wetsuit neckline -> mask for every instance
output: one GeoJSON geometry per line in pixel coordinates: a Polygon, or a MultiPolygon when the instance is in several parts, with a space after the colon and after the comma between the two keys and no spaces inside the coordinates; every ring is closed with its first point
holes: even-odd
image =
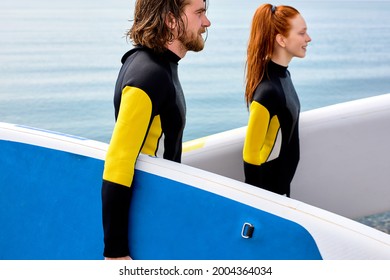
{"type": "Polygon", "coordinates": [[[276,73],[277,73],[278,76],[282,76],[282,77],[286,76],[288,67],[284,66],[281,65],[276,63],[271,60],[268,63],[268,67],[269,71],[276,73]]]}
{"type": "Polygon", "coordinates": [[[179,62],[181,58],[173,52],[168,49],[163,53],[163,56],[167,58],[170,61],[176,64],[178,64],[178,62],[179,62]]]}
{"type": "MultiPolygon", "coordinates": [[[[173,63],[178,64],[181,58],[178,56],[173,52],[167,49],[161,54],[158,54],[162,57],[173,63]]],[[[135,47],[124,54],[121,60],[122,64],[124,63],[129,56],[138,50],[142,49],[145,50],[152,52],[153,52],[152,50],[146,47],[139,45],[137,46],[135,46],[135,47]]]]}

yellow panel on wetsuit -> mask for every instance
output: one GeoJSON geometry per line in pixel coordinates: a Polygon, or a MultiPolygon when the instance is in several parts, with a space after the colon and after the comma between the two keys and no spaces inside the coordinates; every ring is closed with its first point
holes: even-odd
{"type": "Polygon", "coordinates": [[[250,116],[249,118],[247,132],[244,144],[243,154],[243,158],[245,162],[255,165],[260,165],[269,160],[271,160],[277,157],[279,153],[279,149],[274,150],[275,145],[281,138],[278,134],[280,127],[279,120],[275,114],[270,121],[270,115],[267,109],[262,105],[255,101],[252,101],[250,108],[250,116]]]}
{"type": "Polygon", "coordinates": [[[153,156],[157,156],[157,153],[160,139],[162,136],[162,132],[160,115],[158,115],[154,117],[145,142],[141,151],[144,155],[145,154],[153,156]]]}
{"type": "Polygon", "coordinates": [[[123,89],[121,107],[106,157],[103,179],[111,182],[130,187],[133,179],[134,169],[135,163],[139,153],[139,149],[142,145],[148,128],[152,111],[152,104],[148,95],[140,89],[128,86],[123,89]]]}

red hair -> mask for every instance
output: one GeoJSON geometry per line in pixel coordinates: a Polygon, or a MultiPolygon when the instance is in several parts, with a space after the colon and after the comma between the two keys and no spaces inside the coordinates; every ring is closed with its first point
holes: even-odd
{"type": "Polygon", "coordinates": [[[245,83],[246,81],[245,96],[246,102],[248,107],[253,98],[253,95],[258,85],[265,75],[266,66],[271,59],[276,41],[276,35],[280,34],[287,37],[291,28],[289,20],[295,17],[299,13],[295,8],[288,6],[274,6],[270,4],[262,4],[256,11],[253,17],[251,27],[247,51],[246,72],[245,83]]]}

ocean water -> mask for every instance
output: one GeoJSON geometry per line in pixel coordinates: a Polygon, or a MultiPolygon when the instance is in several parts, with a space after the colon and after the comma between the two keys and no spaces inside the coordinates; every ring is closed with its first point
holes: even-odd
{"type": "MultiPolygon", "coordinates": [[[[102,0],[65,1],[51,0],[3,0],[0,4],[0,121],[28,125],[108,142],[114,125],[112,98],[114,85],[122,54],[132,47],[123,35],[131,24],[133,0],[106,1],[102,0]]],[[[304,111],[341,102],[390,92],[390,7],[390,1],[287,1],[273,1],[274,4],[287,4],[297,7],[306,20],[312,40],[305,59],[294,59],[289,68],[304,111]]],[[[263,2],[251,0],[240,1],[226,0],[210,0],[208,16],[212,22],[204,51],[197,53],[188,53],[180,63],[179,73],[186,96],[188,114],[184,140],[188,140],[246,125],[248,113],[243,99],[245,55],[250,22],[255,9],[263,2]]]]}
{"type": "MultiPolygon", "coordinates": [[[[59,1],[55,0],[2,0],[0,4],[0,121],[26,125],[84,137],[109,143],[114,121],[114,116],[112,100],[115,81],[120,65],[121,56],[133,46],[123,36],[131,24],[133,0],[82,0],[59,1]]],[[[388,93],[390,89],[390,1],[351,1],[288,0],[271,2],[276,5],[283,4],[295,6],[306,20],[312,41],[309,45],[306,58],[293,60],[289,68],[304,111],[341,102],[388,93]]],[[[248,114],[243,97],[245,56],[251,18],[256,8],[263,2],[251,0],[210,0],[208,15],[211,22],[204,51],[197,53],[188,53],[180,63],[179,72],[187,103],[187,122],[184,140],[189,140],[246,125],[248,114]]],[[[388,214],[379,220],[384,230],[388,232],[390,218],[388,214]]],[[[379,221],[368,219],[361,222],[371,224],[379,221]]]]}

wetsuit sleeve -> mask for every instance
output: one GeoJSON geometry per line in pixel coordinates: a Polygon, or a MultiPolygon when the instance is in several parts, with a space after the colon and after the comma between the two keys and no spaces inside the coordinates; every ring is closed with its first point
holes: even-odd
{"type": "Polygon", "coordinates": [[[263,172],[268,172],[264,170],[263,164],[278,157],[280,151],[276,146],[280,146],[280,136],[278,137],[280,129],[280,124],[276,115],[270,113],[267,108],[256,101],[252,101],[250,108],[250,113],[243,151],[245,182],[257,186],[261,187],[263,183],[261,177],[263,172]]]}
{"type": "Polygon", "coordinates": [[[265,141],[269,123],[270,115],[267,109],[256,101],[253,101],[250,106],[250,113],[244,146],[243,153],[243,158],[245,162],[256,165],[259,165],[265,161],[261,157],[261,151],[265,141]]]}
{"type": "Polygon", "coordinates": [[[120,109],[113,133],[107,153],[105,163],[105,167],[102,179],[130,187],[133,179],[135,163],[145,138],[151,120],[152,108],[152,104],[148,95],[140,89],[128,86],[123,89],[120,109]]]}
{"type": "Polygon", "coordinates": [[[121,257],[129,255],[128,236],[128,218],[131,193],[130,188],[133,180],[135,164],[145,138],[151,120],[152,110],[152,104],[148,95],[143,91],[138,88],[126,86],[122,92],[122,97],[119,114],[117,120],[107,153],[104,167],[102,193],[102,201],[104,240],[105,244],[104,253],[104,257],[121,257]]]}
{"type": "Polygon", "coordinates": [[[102,192],[102,212],[104,236],[104,256],[113,258],[118,257],[130,256],[128,241],[128,217],[131,194],[131,189],[127,187],[118,185],[108,181],[103,181],[102,192]]]}

